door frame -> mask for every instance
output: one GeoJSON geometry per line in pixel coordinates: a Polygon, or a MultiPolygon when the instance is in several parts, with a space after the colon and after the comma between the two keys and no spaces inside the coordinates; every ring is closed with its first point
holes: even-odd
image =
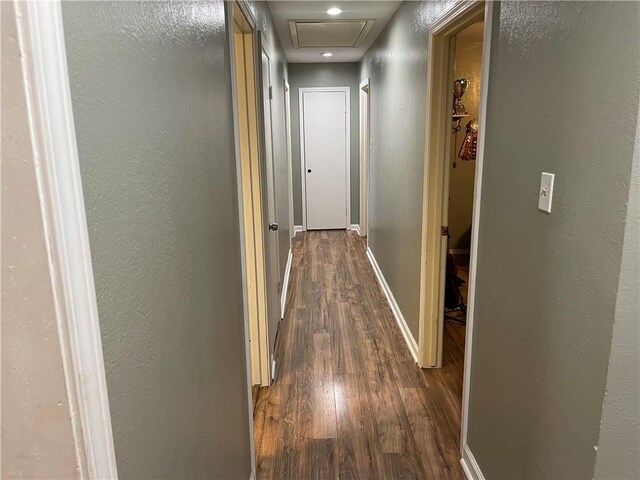
{"type": "Polygon", "coordinates": [[[95,288],[72,105],[61,6],[60,0],[46,2],[15,2],[15,9],[27,101],[29,110],[33,153],[38,160],[35,165],[38,182],[38,193],[44,225],[55,304],[56,326],[59,337],[76,457],[81,478],[117,478],[117,471],[95,288]]]}
{"type": "MultiPolygon", "coordinates": [[[[231,88],[232,96],[232,105],[234,136],[234,150],[236,162],[236,167],[240,242],[243,296],[243,317],[245,369],[247,396],[247,406],[249,426],[249,431],[253,432],[252,364],[250,337],[250,320],[248,310],[247,274],[247,266],[245,250],[245,235],[243,209],[242,175],[241,170],[240,138],[238,124],[239,120],[238,105],[238,93],[236,83],[235,47],[234,30],[234,5],[236,4],[253,30],[254,68],[254,78],[257,71],[256,49],[257,45],[256,35],[256,21],[246,0],[237,0],[233,2],[225,2],[225,26],[227,31],[229,50],[231,88]]],[[[249,443],[251,463],[251,477],[255,479],[256,465],[255,440],[252,433],[249,437],[249,443]]],[[[269,363],[262,358],[264,349],[260,348],[261,356],[260,360],[261,384],[265,374],[270,379],[269,363]]],[[[259,336],[261,348],[264,344],[264,334],[259,336]]],[[[258,98],[255,94],[255,105],[258,109],[258,98]]],[[[268,328],[268,322],[263,321],[264,327],[268,328]]],[[[257,86],[257,79],[253,80],[257,86]]],[[[266,281],[263,275],[262,282],[266,281]]],[[[266,337],[268,343],[268,333],[266,337]]]]}
{"type": "Polygon", "coordinates": [[[474,313],[482,180],[485,145],[485,132],[489,78],[492,21],[494,2],[481,0],[472,0],[456,4],[431,26],[429,37],[429,52],[427,105],[423,202],[419,330],[419,363],[422,368],[440,367],[442,360],[442,347],[444,296],[444,284],[441,280],[444,266],[441,262],[442,254],[446,246],[440,231],[447,201],[445,182],[449,159],[445,156],[451,124],[452,87],[449,76],[450,40],[457,33],[484,16],[484,27],[479,114],[480,131],[478,136],[474,191],[467,314],[466,341],[464,363],[461,421],[461,448],[462,464],[469,478],[475,478],[472,472],[479,471],[467,444],[470,380],[474,326],[474,313]]]}
{"type": "MultiPolygon", "coordinates": [[[[284,81],[284,90],[285,96],[284,100],[285,114],[285,143],[287,158],[288,184],[289,221],[290,245],[290,249],[292,246],[292,240],[295,235],[293,204],[293,184],[292,161],[291,125],[290,91],[290,86],[286,78],[284,81]]],[[[286,288],[286,284],[282,287],[286,288]]]]}
{"type": "Polygon", "coordinates": [[[368,236],[368,214],[369,200],[368,196],[369,182],[370,139],[370,78],[367,78],[359,84],[359,139],[360,147],[359,152],[360,198],[359,232],[361,236],[368,236]]]}
{"type": "Polygon", "coordinates": [[[252,415],[252,404],[251,394],[253,361],[251,351],[250,333],[252,326],[258,330],[259,385],[268,386],[272,377],[269,349],[269,331],[266,293],[267,283],[265,258],[266,248],[264,231],[264,186],[262,168],[263,158],[258,137],[258,163],[260,195],[254,201],[254,215],[260,217],[259,223],[263,228],[254,238],[253,246],[255,262],[260,258],[262,269],[256,268],[256,294],[257,318],[253,319],[249,316],[248,265],[245,251],[247,239],[244,223],[243,201],[242,163],[239,128],[238,96],[236,73],[234,30],[235,15],[234,5],[236,5],[254,33],[252,45],[254,54],[253,69],[254,90],[253,97],[257,136],[260,137],[260,114],[261,110],[258,90],[259,82],[259,65],[256,21],[246,1],[240,0],[233,2],[226,2],[226,13],[230,52],[230,66],[234,127],[234,141],[238,195],[242,270],[246,360],[247,368],[249,398],[252,415]]]}
{"type": "Polygon", "coordinates": [[[309,92],[346,92],[345,106],[346,108],[346,129],[345,133],[346,143],[345,168],[346,172],[346,230],[349,230],[351,226],[350,185],[350,117],[350,87],[301,87],[298,94],[299,100],[298,104],[299,112],[300,152],[300,157],[302,200],[302,213],[303,219],[302,230],[307,231],[307,211],[306,182],[306,166],[304,136],[304,93],[309,92]]]}

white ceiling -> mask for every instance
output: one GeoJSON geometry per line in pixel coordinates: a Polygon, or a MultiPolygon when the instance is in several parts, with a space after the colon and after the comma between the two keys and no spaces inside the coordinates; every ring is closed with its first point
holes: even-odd
{"type": "Polygon", "coordinates": [[[286,54],[288,62],[292,63],[341,62],[358,62],[384,28],[402,2],[396,1],[322,1],[297,0],[299,1],[269,1],[269,5],[276,27],[278,34],[286,54]],[[314,47],[297,49],[293,47],[289,25],[289,20],[323,20],[330,21],[353,20],[372,20],[376,20],[364,40],[355,47],[314,47]],[[332,16],[326,13],[330,7],[338,7],[343,11],[340,15],[332,16]],[[324,57],[320,54],[327,51],[333,52],[333,57],[324,57]]]}

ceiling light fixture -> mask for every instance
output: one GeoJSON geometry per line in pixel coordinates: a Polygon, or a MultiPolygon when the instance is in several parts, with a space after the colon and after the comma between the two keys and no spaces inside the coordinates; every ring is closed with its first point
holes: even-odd
{"type": "Polygon", "coordinates": [[[322,55],[324,57],[329,57],[333,56],[333,53],[329,52],[323,52],[322,55]]]}
{"type": "Polygon", "coordinates": [[[336,7],[333,7],[327,10],[327,14],[334,16],[342,13],[342,11],[341,9],[336,7]]]}

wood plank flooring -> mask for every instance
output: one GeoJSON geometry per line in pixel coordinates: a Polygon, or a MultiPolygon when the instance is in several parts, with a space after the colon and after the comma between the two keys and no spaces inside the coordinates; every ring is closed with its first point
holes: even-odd
{"type": "Polygon", "coordinates": [[[294,241],[292,270],[285,318],[281,324],[276,348],[277,370],[274,385],[259,390],[254,416],[258,479],[458,479],[464,477],[459,462],[460,403],[462,383],[462,354],[464,347],[464,327],[447,324],[445,330],[444,369],[421,371],[414,362],[366,257],[364,240],[352,232],[338,231],[318,231],[298,234],[294,241]]]}

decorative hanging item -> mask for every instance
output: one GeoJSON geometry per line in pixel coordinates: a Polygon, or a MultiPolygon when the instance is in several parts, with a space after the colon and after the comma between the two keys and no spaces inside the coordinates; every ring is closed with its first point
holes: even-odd
{"type": "Polygon", "coordinates": [[[460,125],[461,119],[469,115],[461,101],[462,98],[470,83],[469,79],[461,78],[454,81],[454,89],[453,96],[454,94],[452,116],[453,122],[452,129],[452,133],[456,133],[462,129],[460,125]]]}
{"type": "Polygon", "coordinates": [[[478,123],[477,119],[473,119],[467,123],[466,128],[466,132],[465,137],[462,143],[458,156],[462,160],[467,161],[476,160],[477,149],[477,145],[478,123]]]}

